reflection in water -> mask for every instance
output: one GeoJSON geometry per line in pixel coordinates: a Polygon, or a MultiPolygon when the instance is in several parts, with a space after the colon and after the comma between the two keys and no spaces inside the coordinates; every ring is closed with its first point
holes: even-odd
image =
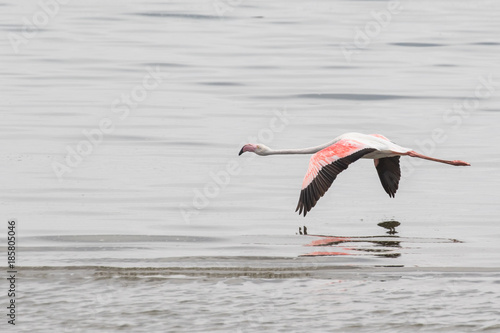
{"type": "Polygon", "coordinates": [[[303,230],[302,232],[302,227],[299,227],[299,234],[302,235],[308,235],[307,231],[307,227],[305,226],[303,226],[303,230]]]}
{"type": "MultiPolygon", "coordinates": [[[[401,240],[399,236],[372,236],[350,237],[343,237],[319,235],[311,235],[320,238],[312,241],[305,246],[322,247],[329,247],[333,250],[310,252],[300,256],[328,256],[351,255],[369,255],[381,257],[396,258],[401,256],[401,253],[397,250],[401,249],[401,240]]],[[[378,224],[380,226],[384,228],[389,229],[388,234],[393,235],[396,233],[395,228],[400,225],[400,222],[394,221],[386,221],[378,224]]]]}

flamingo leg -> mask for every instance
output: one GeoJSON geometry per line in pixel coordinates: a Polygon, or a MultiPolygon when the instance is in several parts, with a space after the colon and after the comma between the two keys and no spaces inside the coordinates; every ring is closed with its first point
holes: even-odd
{"type": "Polygon", "coordinates": [[[456,166],[470,166],[470,164],[466,162],[459,160],[453,160],[453,161],[434,158],[420,154],[414,151],[411,151],[402,155],[424,159],[441,163],[443,163],[456,166]]]}

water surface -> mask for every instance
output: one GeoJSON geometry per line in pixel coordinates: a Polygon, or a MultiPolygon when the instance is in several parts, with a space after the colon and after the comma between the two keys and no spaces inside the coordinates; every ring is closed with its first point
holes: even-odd
{"type": "Polygon", "coordinates": [[[4,219],[17,218],[19,281],[17,331],[117,332],[275,331],[410,332],[499,331],[500,281],[499,163],[500,77],[498,3],[491,1],[402,1],[398,12],[360,48],[356,37],[375,23],[373,15],[389,9],[386,1],[227,1],[72,2],[61,4],[53,16],[26,38],[24,25],[42,10],[37,1],[18,3],[10,0],[2,5],[1,92],[1,206],[4,219]],[[298,148],[319,145],[345,132],[381,133],[401,145],[445,159],[463,159],[473,165],[465,169],[427,162],[403,162],[401,186],[394,200],[383,191],[372,161],[362,159],[349,167],[305,219],[294,212],[308,156],[236,156],[243,143],[260,142],[274,148],[298,148]],[[113,127],[90,147],[84,143],[104,121],[113,127]],[[67,153],[80,147],[89,153],[68,166],[67,153]],[[399,221],[395,234],[377,224],[386,221],[399,221]],[[71,170],[58,177],[54,165],[65,165],[71,170]],[[297,234],[306,224],[309,236],[297,234]],[[24,39],[18,44],[10,42],[15,37],[24,39]]]}

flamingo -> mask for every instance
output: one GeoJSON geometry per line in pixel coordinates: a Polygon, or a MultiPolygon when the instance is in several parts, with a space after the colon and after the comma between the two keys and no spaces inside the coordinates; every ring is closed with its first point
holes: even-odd
{"type": "Polygon", "coordinates": [[[299,149],[274,150],[262,144],[246,144],[240,149],[239,156],[245,152],[252,152],[261,156],[284,154],[313,154],[310,160],[308,169],[304,178],[298,203],[295,211],[306,216],[330,187],[339,173],[348,168],[350,164],[361,158],[373,159],[379,178],[384,189],[390,197],[395,197],[401,175],[400,166],[400,156],[408,156],[456,166],[470,166],[469,163],[459,160],[444,160],[422,155],[409,148],[402,147],[392,142],[381,134],[346,133],[327,143],[314,147],[299,149]]]}

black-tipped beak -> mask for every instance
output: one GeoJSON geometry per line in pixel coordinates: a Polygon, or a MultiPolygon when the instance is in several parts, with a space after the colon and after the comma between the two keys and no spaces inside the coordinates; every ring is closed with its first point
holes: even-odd
{"type": "Polygon", "coordinates": [[[239,153],[238,156],[239,156],[244,153],[243,148],[242,148],[239,153]]]}

